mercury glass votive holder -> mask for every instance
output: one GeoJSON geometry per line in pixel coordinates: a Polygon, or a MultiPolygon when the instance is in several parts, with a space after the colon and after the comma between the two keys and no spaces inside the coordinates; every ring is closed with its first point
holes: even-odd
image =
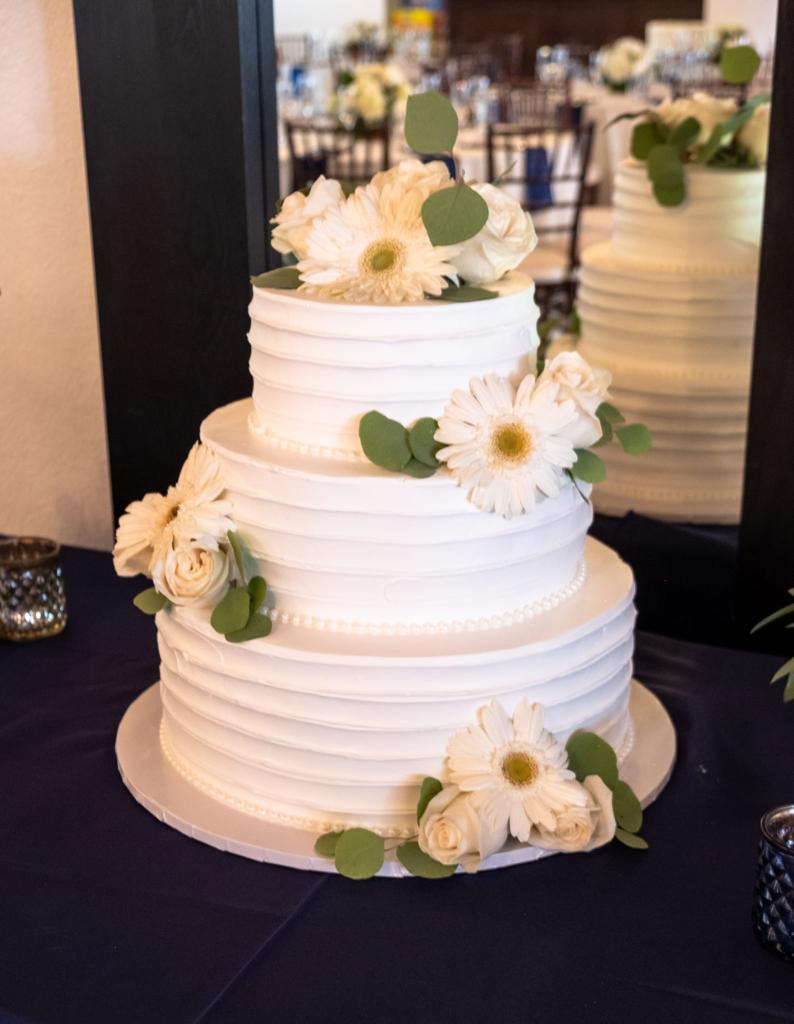
{"type": "Polygon", "coordinates": [[[60,633],[66,625],[66,605],[59,543],[48,539],[33,537],[0,538],[0,639],[19,641],[40,639],[60,633]]]}
{"type": "Polygon", "coordinates": [[[794,804],[779,807],[766,813],[761,820],[758,868],[753,907],[753,926],[757,937],[764,946],[790,960],[794,960],[794,804]]]}

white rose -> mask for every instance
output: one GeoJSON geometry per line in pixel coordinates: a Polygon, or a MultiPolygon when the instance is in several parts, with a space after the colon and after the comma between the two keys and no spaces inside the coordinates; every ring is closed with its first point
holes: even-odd
{"type": "Polygon", "coordinates": [[[388,170],[376,173],[370,183],[381,192],[389,186],[396,186],[399,194],[414,190],[420,193],[422,203],[431,194],[442,188],[449,187],[452,183],[448,168],[443,161],[432,161],[424,163],[412,157],[403,161],[388,170]]]}
{"type": "Polygon", "coordinates": [[[565,434],[576,448],[588,447],[598,441],[602,434],[602,427],[595,413],[601,403],[606,399],[612,376],[608,371],[591,367],[576,351],[570,352],[560,352],[547,362],[538,383],[549,381],[558,385],[558,401],[572,400],[575,404],[579,414],[570,426],[566,429],[565,434]]]}
{"type": "Polygon", "coordinates": [[[421,849],[432,858],[445,865],[460,864],[464,870],[470,873],[478,871],[482,861],[500,849],[507,841],[507,827],[494,832],[477,812],[470,794],[461,794],[457,786],[452,785],[446,787],[430,801],[419,824],[418,842],[421,849]]]}
{"type": "Polygon", "coordinates": [[[344,199],[341,184],[337,180],[327,179],[321,175],[313,184],[307,196],[298,191],[286,197],[279,212],[270,222],[275,225],[272,235],[272,247],[283,254],[294,253],[300,260],[306,256],[306,240],[315,221],[330,209],[340,207],[344,199]]]}
{"type": "Polygon", "coordinates": [[[771,103],[764,103],[755,108],[750,117],[739,130],[737,137],[738,142],[750,152],[759,165],[765,165],[767,160],[769,137],[769,130],[771,107],[771,103]]]}
{"type": "Polygon", "coordinates": [[[475,184],[471,187],[485,200],[489,209],[489,216],[485,225],[477,235],[463,243],[460,254],[451,261],[467,283],[478,285],[493,283],[518,266],[535,247],[538,242],[531,216],[522,209],[519,202],[500,189],[490,184],[475,184]]]}
{"type": "Polygon", "coordinates": [[[611,83],[621,85],[629,81],[633,75],[634,62],[629,52],[613,47],[602,52],[600,65],[603,76],[611,83]]]}
{"type": "Polygon", "coordinates": [[[604,845],[614,837],[616,826],[614,813],[612,792],[599,776],[592,775],[585,778],[582,784],[588,793],[588,804],[584,807],[570,807],[558,815],[554,832],[538,825],[533,827],[530,837],[530,844],[546,849],[552,849],[568,852],[590,851],[604,845]]]}
{"type": "Polygon", "coordinates": [[[226,551],[199,547],[178,546],[168,548],[167,552],[155,562],[152,568],[152,579],[157,591],[175,605],[207,605],[215,603],[227,585],[231,570],[231,561],[226,551]]]}
{"type": "MultiPolygon", "coordinates": [[[[718,98],[702,92],[696,92],[690,97],[686,97],[673,101],[666,101],[655,108],[655,115],[670,128],[674,128],[689,117],[696,118],[702,128],[693,145],[702,144],[708,140],[714,128],[729,119],[737,110],[736,100],[729,98],[718,98]]],[[[728,144],[730,137],[726,137],[723,144],[728,144]]]]}
{"type": "Polygon", "coordinates": [[[359,113],[364,120],[373,122],[382,121],[386,114],[386,99],[383,89],[378,81],[374,77],[366,76],[355,84],[355,94],[359,113]]]}

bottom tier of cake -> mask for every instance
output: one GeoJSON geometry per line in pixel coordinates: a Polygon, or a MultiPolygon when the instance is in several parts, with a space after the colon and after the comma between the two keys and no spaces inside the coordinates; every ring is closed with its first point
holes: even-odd
{"type": "Polygon", "coordinates": [[[522,696],[545,705],[547,727],[561,739],[580,727],[599,732],[625,757],[631,740],[628,705],[633,653],[634,587],[630,569],[609,549],[589,538],[586,548],[587,579],[583,587],[563,604],[530,621],[496,630],[400,637],[336,635],[279,622],[270,637],[235,647],[213,632],[204,614],[177,609],[159,613],[157,621],[161,654],[162,748],[174,767],[200,789],[220,801],[249,814],[319,833],[359,825],[392,837],[413,834],[419,783],[425,775],[442,776],[445,748],[452,734],[474,722],[478,708],[495,698],[510,712],[522,696]]]}

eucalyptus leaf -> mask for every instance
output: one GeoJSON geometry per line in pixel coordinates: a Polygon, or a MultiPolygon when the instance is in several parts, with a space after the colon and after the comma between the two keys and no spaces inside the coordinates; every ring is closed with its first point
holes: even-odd
{"type": "Polygon", "coordinates": [[[408,443],[415,459],[429,467],[435,469],[439,467],[440,463],[436,457],[436,453],[441,449],[442,445],[435,440],[435,434],[438,429],[438,423],[433,417],[425,417],[418,420],[410,429],[408,433],[408,443]]]}
{"type": "Polygon", "coordinates": [[[496,298],[498,297],[498,293],[494,291],[476,286],[463,284],[458,286],[452,285],[447,286],[439,295],[429,297],[437,301],[456,302],[460,303],[464,302],[483,301],[496,298]]]}
{"type": "Polygon", "coordinates": [[[319,855],[330,859],[334,858],[337,843],[343,832],[339,831],[335,832],[329,832],[319,836],[314,845],[315,852],[319,855]]]}
{"type": "Polygon", "coordinates": [[[402,844],[397,849],[396,854],[399,861],[412,875],[426,879],[440,879],[452,876],[456,870],[456,864],[444,865],[437,861],[421,850],[417,842],[413,840],[402,844]]]}
{"type": "Polygon", "coordinates": [[[571,470],[573,476],[588,483],[596,484],[602,482],[606,477],[606,466],[599,456],[586,449],[576,449],[577,460],[571,470]]]}
{"type": "Polygon", "coordinates": [[[170,605],[168,599],[158,592],[153,586],[138,593],[133,599],[133,605],[146,615],[154,615],[170,605]]]}
{"type": "Polygon", "coordinates": [[[335,864],[338,872],[349,879],[361,880],[373,877],[380,869],[384,860],[384,843],[383,838],[366,829],[360,828],[353,828],[342,833],[337,842],[335,850],[335,864]]]}
{"type": "Polygon", "coordinates": [[[794,670],[789,674],[783,695],[783,700],[786,704],[794,699],[794,670]]]}
{"type": "Polygon", "coordinates": [[[669,208],[675,207],[681,205],[684,201],[686,197],[686,190],[683,184],[674,188],[666,188],[656,185],[653,188],[654,196],[661,206],[669,208]]]}
{"type": "Polygon", "coordinates": [[[592,448],[597,448],[602,447],[608,444],[613,440],[614,434],[613,428],[610,422],[606,420],[599,420],[602,428],[602,436],[598,441],[591,445],[592,448]]]}
{"type": "Polygon", "coordinates": [[[419,479],[424,479],[434,475],[436,470],[415,458],[411,458],[407,464],[403,467],[402,472],[412,477],[419,479]]]}
{"type": "Polygon", "coordinates": [[[420,795],[417,807],[417,823],[419,823],[430,801],[443,790],[443,784],[437,779],[433,777],[426,777],[422,782],[420,790],[420,795]]]}
{"type": "Polygon", "coordinates": [[[751,634],[754,633],[767,625],[794,612],[794,602],[769,615],[756,624],[751,630],[751,634]]]}
{"type": "Polygon", "coordinates": [[[241,537],[239,533],[234,531],[229,531],[227,535],[235,560],[242,583],[246,581],[250,578],[257,575],[259,571],[257,562],[251,555],[241,537]]]}
{"type": "Polygon", "coordinates": [[[226,640],[231,643],[241,643],[252,640],[267,637],[272,632],[272,620],[266,615],[256,612],[252,612],[249,617],[248,622],[240,629],[225,634],[226,640]]]}
{"type": "Polygon", "coordinates": [[[725,47],[720,57],[719,67],[721,76],[726,83],[739,85],[749,83],[758,71],[761,63],[761,59],[758,53],[752,46],[746,45],[725,47]]]}
{"type": "Polygon", "coordinates": [[[704,164],[710,163],[714,158],[722,143],[723,136],[725,133],[724,122],[714,126],[707,140],[699,149],[697,155],[698,161],[704,164]]]}
{"type": "Polygon", "coordinates": [[[365,454],[370,461],[385,469],[395,472],[402,471],[413,457],[408,441],[408,432],[401,424],[376,411],[370,411],[363,416],[359,425],[359,437],[365,454]]]}
{"type": "Polygon", "coordinates": [[[618,826],[631,833],[637,833],[641,829],[643,820],[643,812],[639,801],[631,787],[622,780],[618,780],[613,789],[613,808],[618,826]]]}
{"type": "Polygon", "coordinates": [[[298,270],[293,265],[276,269],[251,278],[251,283],[254,287],[284,290],[293,290],[298,288],[301,282],[298,270]]]}
{"type": "Polygon", "coordinates": [[[631,424],[616,428],[615,432],[619,442],[626,454],[644,454],[652,448],[652,440],[650,432],[644,424],[631,424]]]}
{"type": "Polygon", "coordinates": [[[680,155],[675,147],[669,144],[661,144],[652,148],[648,154],[647,161],[648,176],[656,187],[672,190],[682,185],[684,180],[684,168],[680,155]]]}
{"type": "Polygon", "coordinates": [[[457,113],[448,99],[436,91],[432,91],[413,95],[408,98],[404,126],[405,139],[410,148],[421,154],[451,153],[457,139],[459,123],[457,113]]]}
{"type": "Polygon", "coordinates": [[[247,625],[251,611],[251,600],[248,591],[242,587],[232,585],[213,611],[210,620],[212,627],[216,632],[226,635],[241,630],[247,625]]]}
{"type": "Polygon", "coordinates": [[[433,193],[424,201],[421,211],[422,219],[432,245],[455,245],[474,237],[484,226],[488,220],[489,210],[486,201],[468,185],[460,183],[450,187],[441,189],[433,193]]]}
{"type": "Polygon", "coordinates": [[[602,422],[606,421],[613,425],[625,422],[625,418],[615,406],[605,401],[600,404],[596,410],[596,415],[602,422]]]}
{"type": "Polygon", "coordinates": [[[622,828],[618,827],[615,833],[615,838],[624,845],[633,849],[644,850],[648,849],[648,843],[638,835],[632,833],[622,828]]]}
{"type": "Polygon", "coordinates": [[[569,318],[568,328],[570,333],[576,336],[580,336],[582,327],[581,323],[581,319],[576,306],[573,306],[569,318]]]}
{"type": "Polygon", "coordinates": [[[636,159],[642,161],[646,160],[652,148],[664,141],[659,130],[658,122],[652,120],[637,124],[632,131],[630,150],[632,156],[636,159]]]}
{"type": "Polygon", "coordinates": [[[588,775],[598,775],[609,788],[614,790],[618,780],[617,757],[612,747],[604,740],[596,734],[588,731],[578,731],[571,735],[566,745],[569,761],[568,766],[574,773],[578,781],[582,782],[588,775]]]}
{"type": "Polygon", "coordinates": [[[775,683],[792,672],[794,672],[794,656],[787,661],[776,671],[771,680],[771,683],[775,683]]]}
{"type": "Polygon", "coordinates": [[[256,612],[263,602],[267,592],[267,584],[263,577],[258,575],[251,578],[248,583],[247,588],[251,601],[251,609],[256,612]]]}
{"type": "Polygon", "coordinates": [[[679,153],[684,153],[692,146],[699,136],[701,129],[701,124],[695,117],[687,117],[673,129],[669,141],[671,145],[678,149],[679,153]]]}

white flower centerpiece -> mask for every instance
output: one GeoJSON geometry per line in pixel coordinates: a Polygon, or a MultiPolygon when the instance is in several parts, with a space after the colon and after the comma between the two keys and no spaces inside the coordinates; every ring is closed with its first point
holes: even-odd
{"type": "MultiPolygon", "coordinates": [[[[734,98],[713,96],[703,92],[695,92],[690,96],[664,102],[657,107],[629,117],[642,117],[632,132],[630,151],[634,159],[645,163],[656,199],[663,206],[678,206],[686,199],[686,165],[696,164],[717,169],[738,171],[763,167],[767,160],[770,110],[770,96],[758,95],[742,105],[734,98]]],[[[725,82],[739,86],[749,84],[760,65],[760,58],[751,46],[726,47],[720,59],[720,69],[725,82]]]]}
{"type": "Polygon", "coordinates": [[[635,86],[651,68],[651,54],[644,42],[633,37],[621,37],[610,45],[602,48],[598,53],[597,66],[603,84],[613,92],[624,92],[635,86]]]}
{"type": "Polygon", "coordinates": [[[331,110],[346,127],[364,129],[380,125],[404,113],[406,101],[411,93],[410,86],[398,65],[387,63],[357,64],[352,70],[342,70],[337,74],[336,90],[331,99],[331,110]]]}
{"type": "MultiPolygon", "coordinates": [[[[565,745],[544,727],[544,706],[521,698],[510,717],[497,700],[478,709],[476,723],[452,736],[447,746],[442,780],[431,777],[423,779],[418,803],[416,835],[397,842],[392,848],[406,872],[428,879],[449,877],[457,871],[477,872],[486,860],[512,842],[548,851],[573,853],[593,851],[616,838],[629,847],[646,850],[647,844],[639,835],[644,815],[634,792],[619,776],[618,759],[613,749],[598,735],[582,730],[571,735],[565,745]]],[[[334,858],[338,872],[358,880],[378,873],[388,850],[383,838],[364,828],[355,828],[321,835],[314,847],[319,855],[334,858]]]]}

